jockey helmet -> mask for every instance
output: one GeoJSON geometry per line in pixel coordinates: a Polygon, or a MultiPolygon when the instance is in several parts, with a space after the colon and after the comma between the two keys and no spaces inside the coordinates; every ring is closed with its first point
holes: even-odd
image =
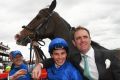
{"type": "Polygon", "coordinates": [[[64,39],[60,38],[56,38],[52,40],[49,45],[49,53],[52,54],[53,50],[55,50],[59,48],[61,48],[65,49],[68,54],[68,45],[66,41],[64,39]]]}

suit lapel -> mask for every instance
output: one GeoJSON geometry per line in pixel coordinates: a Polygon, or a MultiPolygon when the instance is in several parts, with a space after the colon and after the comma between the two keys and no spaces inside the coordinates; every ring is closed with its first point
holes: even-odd
{"type": "Polygon", "coordinates": [[[103,54],[100,50],[94,48],[95,53],[94,57],[95,55],[95,62],[98,70],[99,78],[100,79],[104,76],[106,76],[104,74],[106,70],[105,60],[104,59],[104,54],[103,56],[104,52],[103,54]]]}

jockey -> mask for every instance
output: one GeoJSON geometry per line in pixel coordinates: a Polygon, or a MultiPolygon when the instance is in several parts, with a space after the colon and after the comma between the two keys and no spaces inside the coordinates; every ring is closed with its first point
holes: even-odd
{"type": "Polygon", "coordinates": [[[60,38],[57,38],[53,39],[49,45],[49,51],[50,55],[52,58],[54,62],[48,69],[47,67],[48,79],[49,80],[82,80],[82,77],[80,73],[67,59],[68,51],[69,51],[68,49],[68,45],[66,41],[64,39],[60,38]]]}

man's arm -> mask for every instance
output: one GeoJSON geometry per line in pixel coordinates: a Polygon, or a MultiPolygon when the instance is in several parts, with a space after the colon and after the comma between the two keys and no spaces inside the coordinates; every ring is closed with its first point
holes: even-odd
{"type": "Polygon", "coordinates": [[[41,62],[43,64],[43,68],[49,68],[53,63],[54,65],[54,62],[52,58],[48,58],[50,59],[47,59],[41,62]]]}
{"type": "Polygon", "coordinates": [[[41,74],[41,68],[47,68],[51,66],[54,62],[52,58],[48,58],[50,59],[47,59],[36,65],[32,72],[32,78],[36,79],[40,79],[39,78],[41,74]]]}
{"type": "Polygon", "coordinates": [[[67,59],[77,68],[80,68],[79,64],[81,60],[81,56],[80,53],[72,53],[74,54],[69,54],[67,59]]]}

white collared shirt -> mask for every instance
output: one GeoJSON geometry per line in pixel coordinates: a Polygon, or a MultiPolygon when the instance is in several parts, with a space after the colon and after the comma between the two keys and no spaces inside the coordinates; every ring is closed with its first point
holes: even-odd
{"type": "MultiPolygon", "coordinates": [[[[87,58],[90,72],[91,76],[94,80],[98,80],[99,76],[97,68],[95,61],[94,53],[95,55],[93,48],[91,47],[87,53],[85,55],[89,56],[87,58]]],[[[84,62],[83,61],[85,60],[82,60],[80,64],[80,65],[84,70],[84,62]]],[[[82,57],[84,54],[81,54],[82,57]]]]}

